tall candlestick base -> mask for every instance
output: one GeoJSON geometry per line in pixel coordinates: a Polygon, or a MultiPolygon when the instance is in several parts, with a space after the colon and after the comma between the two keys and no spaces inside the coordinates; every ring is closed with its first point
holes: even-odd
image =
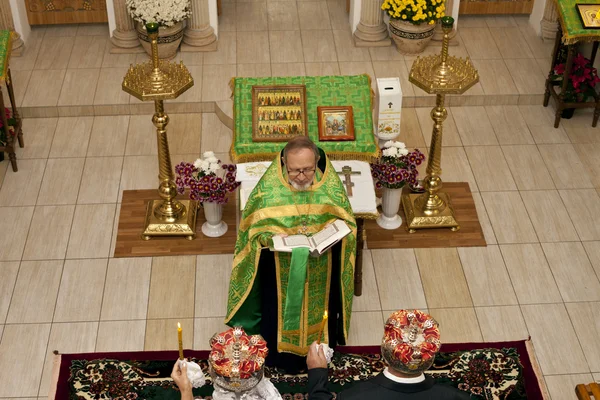
{"type": "Polygon", "coordinates": [[[454,211],[451,204],[449,196],[443,192],[438,192],[437,196],[443,205],[438,212],[427,216],[424,204],[427,200],[426,197],[429,193],[419,194],[404,193],[402,197],[402,203],[405,215],[407,227],[410,233],[414,233],[417,229],[438,228],[450,228],[453,232],[460,229],[459,223],[454,216],[454,211]]]}
{"type": "Polygon", "coordinates": [[[445,107],[445,95],[450,94],[462,94],[478,82],[479,78],[477,71],[469,59],[462,59],[454,57],[448,55],[449,38],[454,22],[453,18],[446,16],[441,19],[441,24],[444,34],[441,54],[422,58],[417,57],[412,66],[408,80],[429,94],[436,94],[436,105],[431,112],[433,127],[428,163],[426,170],[427,175],[423,182],[425,193],[421,194],[403,194],[402,201],[409,233],[413,233],[418,229],[449,227],[452,231],[457,231],[460,227],[454,215],[449,195],[442,191],[441,166],[443,123],[447,116],[447,111],[445,107]]]}
{"type": "Polygon", "coordinates": [[[154,200],[149,202],[146,215],[145,227],[142,236],[144,240],[149,240],[153,237],[166,236],[184,236],[189,240],[194,239],[196,226],[197,202],[190,200],[178,200],[177,203],[181,204],[181,208],[182,212],[176,217],[165,220],[160,214],[160,209],[164,204],[164,200],[154,200]]]}
{"type": "Polygon", "coordinates": [[[185,236],[189,241],[195,237],[197,201],[186,200],[180,201],[176,199],[177,193],[170,155],[166,128],[169,122],[169,118],[164,109],[164,100],[176,98],[194,85],[193,78],[182,62],[179,64],[158,60],[158,23],[148,23],[145,28],[151,41],[152,56],[150,62],[130,66],[122,84],[122,90],[143,101],[154,101],[155,109],[152,121],[156,128],[158,153],[159,173],[159,183],[158,194],[162,200],[153,200],[148,203],[145,225],[141,236],[145,240],[149,240],[153,237],[178,236],[185,236]]]}

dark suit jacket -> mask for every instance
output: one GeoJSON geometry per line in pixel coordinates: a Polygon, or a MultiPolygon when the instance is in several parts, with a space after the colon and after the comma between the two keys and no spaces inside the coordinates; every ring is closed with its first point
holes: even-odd
{"type": "MultiPolygon", "coordinates": [[[[346,400],[366,399],[367,400],[397,400],[401,399],[420,400],[465,400],[470,399],[470,395],[451,386],[440,384],[436,384],[435,380],[427,375],[424,381],[416,384],[406,384],[394,382],[382,373],[369,380],[358,383],[351,388],[343,391],[337,394],[337,399],[346,400]]],[[[328,400],[334,397],[327,389],[328,370],[323,368],[316,368],[308,371],[308,400],[328,400]]]]}

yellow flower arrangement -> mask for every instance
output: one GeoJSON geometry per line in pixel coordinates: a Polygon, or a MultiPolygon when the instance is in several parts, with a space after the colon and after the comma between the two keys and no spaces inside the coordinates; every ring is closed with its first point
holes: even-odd
{"type": "Polygon", "coordinates": [[[390,18],[395,19],[403,20],[417,25],[422,23],[435,24],[437,20],[445,15],[445,0],[384,0],[381,8],[389,14],[390,18]]]}

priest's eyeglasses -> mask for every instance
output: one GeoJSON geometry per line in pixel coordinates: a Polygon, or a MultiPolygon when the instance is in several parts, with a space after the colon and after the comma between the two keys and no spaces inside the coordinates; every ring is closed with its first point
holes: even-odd
{"type": "Polygon", "coordinates": [[[315,173],[315,169],[313,168],[311,169],[289,170],[287,170],[288,176],[292,178],[295,178],[302,174],[307,178],[311,176],[315,173]]]}

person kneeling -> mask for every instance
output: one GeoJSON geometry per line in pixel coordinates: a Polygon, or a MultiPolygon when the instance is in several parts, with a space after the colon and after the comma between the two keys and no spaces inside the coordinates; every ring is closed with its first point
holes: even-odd
{"type": "MultiPolygon", "coordinates": [[[[338,393],[336,398],[341,400],[366,399],[372,398],[380,400],[395,399],[426,399],[457,400],[470,399],[469,394],[451,386],[436,383],[434,379],[424,373],[433,363],[435,356],[439,351],[441,346],[438,324],[431,316],[418,310],[399,310],[392,314],[388,319],[384,327],[384,334],[381,347],[382,356],[388,365],[382,373],[369,380],[357,383],[351,388],[338,393]]],[[[315,342],[311,346],[307,357],[308,377],[308,388],[309,400],[332,399],[334,395],[327,390],[327,362],[322,349],[315,342]]]]}
{"type": "MultiPolygon", "coordinates": [[[[212,398],[217,400],[242,398],[246,400],[281,400],[281,396],[269,379],[264,377],[264,363],[268,352],[267,344],[260,335],[247,335],[241,327],[235,327],[213,336],[210,340],[211,351],[208,359],[209,371],[214,389],[212,398]]],[[[172,378],[181,391],[181,400],[193,400],[191,381],[188,378],[186,365],[177,360],[173,369],[172,378]]]]}

